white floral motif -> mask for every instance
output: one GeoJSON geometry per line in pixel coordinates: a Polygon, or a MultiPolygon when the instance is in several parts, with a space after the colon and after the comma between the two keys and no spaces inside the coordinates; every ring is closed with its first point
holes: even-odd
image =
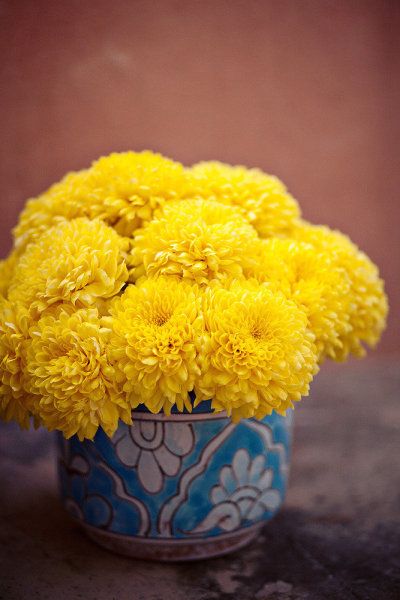
{"type": "Polygon", "coordinates": [[[175,476],[180,470],[182,458],[191,452],[194,444],[194,436],[191,424],[187,423],[167,421],[137,420],[118,440],[115,447],[117,456],[124,465],[137,469],[139,480],[147,492],[155,494],[162,490],[165,476],[175,476]]]}
{"type": "Polygon", "coordinates": [[[251,461],[249,454],[246,449],[239,449],[235,454],[231,466],[224,466],[220,473],[220,483],[211,489],[211,499],[214,507],[200,524],[189,533],[202,533],[217,527],[228,532],[238,528],[245,520],[255,521],[261,517],[265,511],[275,511],[281,503],[280,491],[271,488],[273,473],[273,469],[264,469],[265,461],[264,455],[258,455],[251,461]]]}

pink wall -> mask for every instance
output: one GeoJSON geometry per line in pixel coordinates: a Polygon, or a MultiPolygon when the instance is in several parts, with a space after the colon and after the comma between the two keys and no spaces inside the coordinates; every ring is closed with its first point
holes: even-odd
{"type": "Polygon", "coordinates": [[[400,4],[394,0],[301,0],[201,0],[111,0],[57,2],[20,0],[0,3],[1,86],[2,92],[0,165],[2,186],[0,255],[5,255],[11,245],[9,232],[26,198],[38,193],[68,170],[87,165],[93,159],[112,150],[151,148],[188,163],[208,158],[259,166],[281,177],[302,204],[304,215],[312,221],[327,223],[348,233],[379,264],[386,279],[392,307],[391,324],[379,349],[383,353],[397,350],[400,302],[399,199],[400,176],[397,168],[399,123],[400,4]]]}

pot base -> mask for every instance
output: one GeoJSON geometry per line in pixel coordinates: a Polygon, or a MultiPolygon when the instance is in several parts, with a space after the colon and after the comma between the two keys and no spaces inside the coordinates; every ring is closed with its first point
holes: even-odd
{"type": "Polygon", "coordinates": [[[191,540],[183,539],[150,539],[120,535],[96,528],[80,523],[87,535],[99,545],[111,551],[138,559],[168,562],[178,562],[192,560],[201,560],[224,555],[235,551],[250,543],[257,535],[262,527],[262,523],[230,533],[202,539],[191,540]]]}

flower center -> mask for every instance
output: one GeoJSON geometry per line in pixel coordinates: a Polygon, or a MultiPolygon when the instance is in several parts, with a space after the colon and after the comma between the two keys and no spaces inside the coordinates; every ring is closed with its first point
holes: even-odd
{"type": "Polygon", "coordinates": [[[266,328],[266,323],[264,319],[258,318],[257,317],[249,323],[250,328],[249,326],[251,336],[256,340],[260,340],[265,338],[267,333],[266,328]]]}
{"type": "Polygon", "coordinates": [[[252,337],[258,340],[260,340],[262,336],[262,334],[259,328],[260,327],[253,327],[251,331],[251,333],[252,337]]]}
{"type": "Polygon", "coordinates": [[[171,315],[167,313],[161,312],[158,313],[151,316],[151,322],[157,326],[161,327],[169,321],[171,315]]]}

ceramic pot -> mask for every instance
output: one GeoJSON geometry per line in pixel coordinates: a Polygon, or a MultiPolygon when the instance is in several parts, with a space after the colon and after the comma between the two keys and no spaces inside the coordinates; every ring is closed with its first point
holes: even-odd
{"type": "Polygon", "coordinates": [[[58,438],[60,483],[63,502],[68,513],[80,523],[90,537],[103,546],[116,552],[139,558],[168,561],[192,560],[225,554],[246,545],[255,537],[260,529],[278,510],[284,498],[288,475],[292,414],[283,417],[273,414],[261,420],[247,419],[235,424],[223,413],[213,414],[206,402],[190,414],[155,415],[137,410],[133,413],[134,424],[130,427],[122,423],[111,440],[100,429],[93,441],[80,442],[76,437],[66,440],[60,434],[58,438]]]}

